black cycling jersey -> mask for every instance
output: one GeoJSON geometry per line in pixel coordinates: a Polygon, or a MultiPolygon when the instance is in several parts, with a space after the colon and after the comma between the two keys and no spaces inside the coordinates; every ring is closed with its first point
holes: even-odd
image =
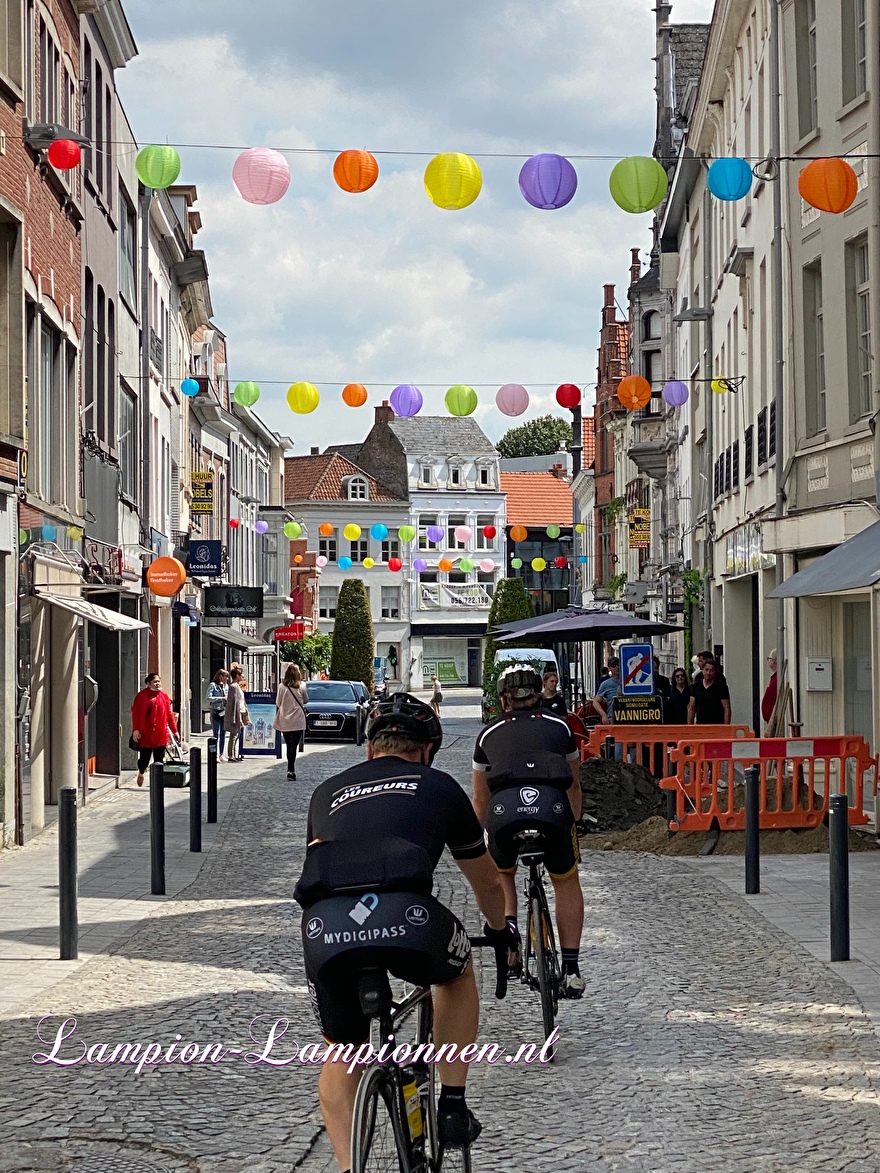
{"type": "MultiPolygon", "coordinates": [[[[455,859],[475,859],[486,852],[483,832],[469,800],[456,780],[447,773],[394,756],[387,756],[367,761],[326,780],[313,791],[308,818],[308,839],[357,841],[377,844],[392,836],[423,848],[436,866],[446,845],[455,859]]],[[[351,882],[357,882],[358,876],[351,876],[351,882]]]]}
{"type": "Polygon", "coordinates": [[[513,783],[539,781],[567,788],[573,784],[569,762],[579,759],[579,752],[573,734],[565,720],[544,709],[536,708],[507,712],[487,726],[478,736],[474,752],[473,770],[486,773],[490,791],[494,792],[513,783]]]}

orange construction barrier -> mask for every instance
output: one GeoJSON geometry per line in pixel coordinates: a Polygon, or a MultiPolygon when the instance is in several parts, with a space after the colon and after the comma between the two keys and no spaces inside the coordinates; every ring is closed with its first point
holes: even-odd
{"type": "Polygon", "coordinates": [[[675,794],[675,818],[669,823],[672,831],[709,831],[714,825],[724,831],[745,829],[744,792],[744,770],[752,765],[760,768],[759,815],[761,829],[811,828],[820,825],[828,812],[831,793],[849,794],[849,825],[864,825],[870,821],[863,808],[865,782],[876,790],[878,760],[861,736],[708,740],[685,739],[668,754],[675,768],[659,785],[675,794]]]}
{"type": "Polygon", "coordinates": [[[675,772],[669,757],[669,750],[683,740],[694,740],[754,738],[754,732],[748,725],[610,725],[592,726],[587,742],[580,741],[581,751],[581,760],[602,755],[606,739],[611,736],[616,744],[623,747],[623,760],[641,763],[657,778],[665,777],[675,772]]]}

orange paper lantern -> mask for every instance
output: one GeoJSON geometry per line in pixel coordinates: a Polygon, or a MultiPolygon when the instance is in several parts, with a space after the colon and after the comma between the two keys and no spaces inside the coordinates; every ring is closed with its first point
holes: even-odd
{"type": "Polygon", "coordinates": [[[298,554],[294,556],[294,562],[298,564],[303,562],[303,555],[299,554],[298,554]]]}
{"type": "Polygon", "coordinates": [[[439,560],[438,566],[441,572],[447,573],[453,569],[453,562],[449,559],[443,558],[439,560]]]}
{"type": "Polygon", "coordinates": [[[645,407],[651,399],[651,385],[649,381],[641,376],[626,376],[621,381],[617,390],[617,396],[622,405],[629,410],[636,410],[645,407]]]}
{"type": "Polygon", "coordinates": [[[350,193],[361,193],[374,186],[379,174],[379,164],[369,151],[352,149],[341,152],[334,161],[333,174],[337,185],[343,190],[350,193]]]}
{"type": "Polygon", "coordinates": [[[368,398],[368,394],[367,390],[362,384],[352,383],[345,386],[342,392],[342,400],[349,406],[355,408],[359,407],[366,403],[368,398]]]}
{"type": "Polygon", "coordinates": [[[858,178],[852,166],[844,160],[839,158],[814,159],[804,168],[798,179],[798,190],[805,202],[811,206],[825,212],[839,214],[847,210],[853,203],[858,193],[858,178]]]}
{"type": "Polygon", "coordinates": [[[319,532],[322,536],[332,536],[334,532],[334,526],[330,522],[320,523],[319,532]]]}
{"type": "Polygon", "coordinates": [[[528,532],[525,526],[519,525],[514,525],[510,530],[510,539],[516,543],[521,542],[526,540],[528,536],[528,532]]]}

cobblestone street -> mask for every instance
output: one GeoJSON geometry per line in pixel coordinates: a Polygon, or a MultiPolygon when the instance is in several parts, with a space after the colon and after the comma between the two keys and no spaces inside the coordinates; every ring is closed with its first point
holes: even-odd
{"type": "MultiPolygon", "coordinates": [[[[555,1065],[474,1067],[469,1098],[485,1126],[474,1156],[474,1169],[542,1173],[587,1169],[664,1173],[743,1172],[790,1169],[875,1173],[880,1165],[880,1048],[872,1025],[844,981],[712,877],[677,860],[587,851],[581,872],[588,910],[582,965],[588,986],[583,1001],[560,1007],[561,1048],[555,1065]]],[[[217,837],[195,881],[179,895],[153,907],[122,942],[0,1019],[0,1171],[7,1173],[79,1167],[123,1168],[121,1157],[154,1168],[222,1173],[332,1170],[316,1107],[316,1069],[256,1067],[231,1054],[222,1063],[149,1067],[139,1076],[130,1065],[40,1066],[31,1061],[34,1053],[50,1051],[60,1019],[76,1017],[76,1035],[62,1046],[64,1058],[81,1053],[75,1043],[199,1043],[258,1051],[247,1029],[257,1015],[290,1019],[289,1040],[319,1041],[299,963],[298,916],[290,895],[302,861],[307,800],[316,782],[361,758],[362,750],[346,746],[313,749],[302,759],[299,783],[287,783],[280,763],[248,763],[217,837]]],[[[488,967],[481,1038],[509,1048],[540,1039],[537,998],[517,986],[504,1004],[493,1002],[488,967]]],[[[467,782],[476,720],[451,717],[439,764],[467,782]]],[[[451,863],[439,873],[439,895],[460,913],[473,933],[481,926],[451,863]]]]}

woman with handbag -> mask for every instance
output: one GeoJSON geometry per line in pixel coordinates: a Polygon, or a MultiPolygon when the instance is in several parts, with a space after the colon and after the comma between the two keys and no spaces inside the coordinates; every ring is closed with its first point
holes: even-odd
{"type": "Polygon", "coordinates": [[[224,761],[224,724],[229,674],[225,669],[220,669],[215,675],[208,688],[208,694],[212,732],[218,747],[218,761],[224,761]]]}
{"type": "Polygon", "coordinates": [[[303,685],[301,671],[297,665],[292,664],[287,667],[284,679],[277,692],[276,703],[277,712],[273,727],[282,733],[287,749],[287,780],[296,780],[296,755],[303,732],[306,728],[305,707],[308,698],[306,690],[303,685]]]}
{"type": "Polygon", "coordinates": [[[151,673],[146,676],[145,687],[136,694],[132,707],[132,733],[128,744],[138,752],[138,763],[137,786],[143,786],[146,770],[151,758],[155,762],[163,762],[170,737],[177,737],[178,729],[170,697],[161,688],[161,679],[158,673],[151,673]]]}
{"type": "Polygon", "coordinates": [[[224,720],[224,729],[228,736],[227,760],[231,762],[239,762],[244,760],[238,751],[238,744],[241,731],[250,722],[241,682],[243,677],[240,668],[234,668],[230,673],[230,680],[227,693],[224,720]]]}

